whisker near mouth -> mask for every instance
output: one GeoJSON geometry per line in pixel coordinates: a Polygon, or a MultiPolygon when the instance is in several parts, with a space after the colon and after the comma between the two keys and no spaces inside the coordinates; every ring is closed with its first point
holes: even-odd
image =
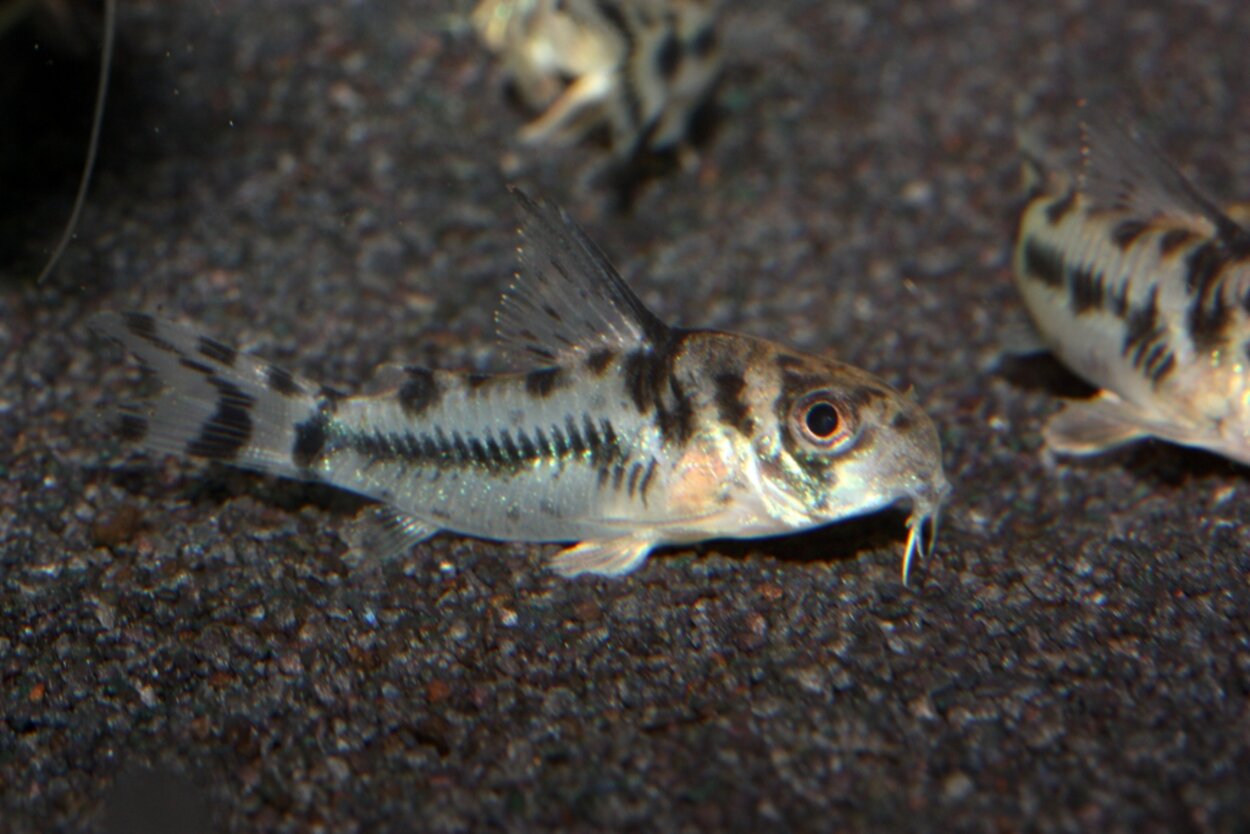
{"type": "Polygon", "coordinates": [[[907,522],[908,532],[902,569],[902,584],[907,587],[911,563],[917,552],[926,560],[931,558],[936,547],[942,507],[950,491],[949,485],[945,484],[933,497],[926,496],[927,500],[915,499],[912,513],[907,522]],[[925,534],[926,526],[928,530],[927,543],[925,534]]]}

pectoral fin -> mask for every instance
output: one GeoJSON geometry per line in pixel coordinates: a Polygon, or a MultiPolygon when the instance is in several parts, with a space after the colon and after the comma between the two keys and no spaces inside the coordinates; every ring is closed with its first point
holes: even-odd
{"type": "Polygon", "coordinates": [[[400,513],[386,506],[372,506],[361,510],[347,538],[353,556],[385,560],[404,554],[413,546],[438,532],[438,528],[418,518],[400,513]]]}
{"type": "Polygon", "coordinates": [[[1111,392],[1104,391],[1089,400],[1068,402],[1063,409],[1052,417],[1043,430],[1043,436],[1048,447],[1056,452],[1074,455],[1091,455],[1150,436],[1161,435],[1163,427],[1111,392]]]}
{"type": "Polygon", "coordinates": [[[603,576],[620,576],[631,572],[640,566],[655,543],[652,539],[627,536],[613,539],[585,541],[565,549],[552,558],[550,564],[553,571],[567,578],[587,573],[603,576]]]}

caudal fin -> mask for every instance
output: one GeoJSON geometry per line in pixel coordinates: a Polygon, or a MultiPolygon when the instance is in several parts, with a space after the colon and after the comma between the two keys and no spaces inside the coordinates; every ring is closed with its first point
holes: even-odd
{"type": "Polygon", "coordinates": [[[92,317],[89,325],[95,331],[123,345],[162,385],[153,397],[121,407],[121,433],[151,451],[211,460],[290,477],[309,478],[309,471],[298,468],[293,459],[298,424],[317,410],[317,387],[276,366],[242,353],[227,345],[148,314],[105,312],[92,317]]]}

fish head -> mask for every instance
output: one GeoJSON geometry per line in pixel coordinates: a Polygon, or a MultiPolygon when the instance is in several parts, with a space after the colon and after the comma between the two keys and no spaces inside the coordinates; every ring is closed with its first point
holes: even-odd
{"type": "Polygon", "coordinates": [[[790,357],[791,362],[779,362],[781,371],[775,404],[776,436],[769,444],[772,455],[761,467],[762,482],[778,512],[803,520],[794,526],[815,526],[867,513],[900,503],[910,503],[909,531],[903,566],[904,584],[913,557],[918,551],[928,555],[935,544],[938,514],[950,488],[943,470],[939,438],[933,422],[909,394],[902,393],[865,371],[844,364],[812,357],[790,357]]]}

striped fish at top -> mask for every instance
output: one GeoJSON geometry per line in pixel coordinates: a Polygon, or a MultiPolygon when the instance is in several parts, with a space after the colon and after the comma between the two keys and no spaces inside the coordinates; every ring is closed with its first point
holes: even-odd
{"type": "Polygon", "coordinates": [[[567,145],[606,127],[615,156],[627,160],[642,150],[665,151],[679,146],[686,139],[693,116],[710,98],[721,73],[721,52],[716,31],[723,10],[721,0],[480,0],[470,18],[485,45],[500,56],[506,75],[525,105],[543,112],[520,131],[520,139],[527,144],[567,145]]]}
{"type": "Polygon", "coordinates": [[[642,304],[593,242],[562,210],[537,204],[515,190],[521,211],[521,266],[495,317],[502,341],[534,366],[530,371],[490,375],[387,366],[378,375],[378,394],[351,396],[320,386],[210,338],[144,313],[101,313],[92,327],[126,347],[164,386],[154,397],[122,408],[122,433],[154,451],[219,461],[282,476],[330,484],[379,501],[385,536],[372,536],[374,550],[398,552],[442,529],[500,541],[576,543],[555,555],[551,566],[561,574],[619,575],[634,570],[654,547],[720,537],[761,537],[814,527],[906,501],[911,506],[903,570],[904,583],[914,554],[932,552],[940,506],[947,492],[936,428],[914,401],[863,370],[740,334],[669,327],[642,304]]]}
{"type": "Polygon", "coordinates": [[[1069,403],[1045,425],[1044,438],[1049,448],[1064,454],[1095,454],[1148,436],[1207,450],[1243,463],[1250,462],[1250,232],[1196,188],[1134,128],[1096,112],[1085,122],[1084,171],[1078,179],[1042,174],[1036,160],[1025,161],[1034,181],[1019,224],[1013,260],[1016,283],[1046,348],[1099,391],[1089,400],[1069,403]]]}

